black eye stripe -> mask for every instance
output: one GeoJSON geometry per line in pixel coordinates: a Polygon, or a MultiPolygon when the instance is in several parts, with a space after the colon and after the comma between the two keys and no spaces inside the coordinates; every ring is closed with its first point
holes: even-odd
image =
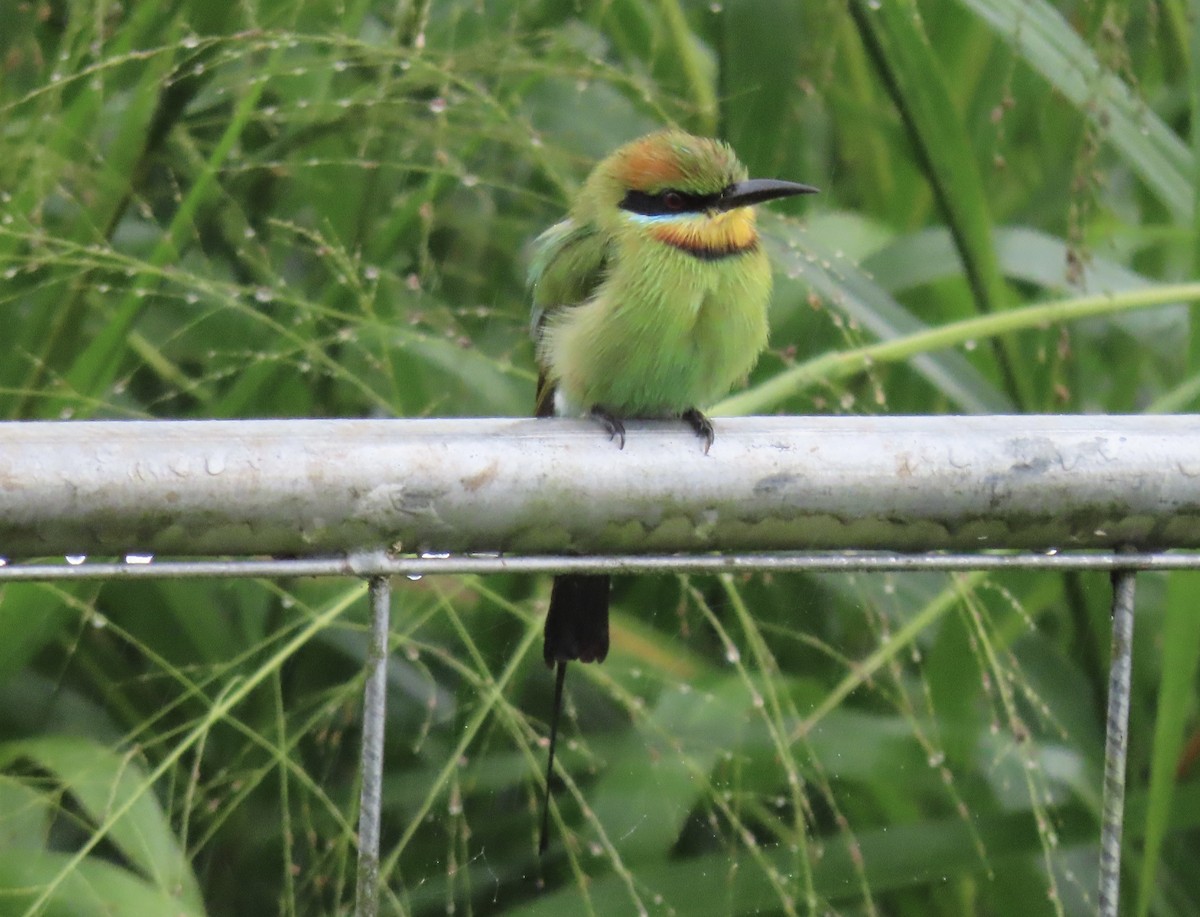
{"type": "Polygon", "coordinates": [[[680,213],[699,213],[713,208],[721,198],[721,193],[705,195],[692,194],[674,189],[667,189],[661,192],[653,194],[641,191],[631,190],[627,191],[619,206],[626,211],[648,216],[668,215],[680,213]]]}

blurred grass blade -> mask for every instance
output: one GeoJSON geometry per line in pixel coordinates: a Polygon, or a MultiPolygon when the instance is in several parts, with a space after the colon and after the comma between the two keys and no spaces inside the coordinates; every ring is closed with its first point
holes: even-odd
{"type": "Polygon", "coordinates": [[[590,795],[589,803],[623,858],[644,863],[666,860],[690,814],[705,795],[703,777],[710,772],[725,749],[738,746],[748,725],[748,716],[753,709],[747,688],[734,679],[725,679],[701,691],[663,692],[640,730],[618,749],[612,749],[608,767],[590,795]]]}
{"type": "MultiPolygon", "coordinates": [[[[978,312],[1002,310],[1009,299],[996,255],[989,205],[972,146],[951,96],[943,71],[925,33],[915,0],[875,3],[870,0],[855,0],[850,8],[863,41],[867,45],[922,160],[928,177],[959,251],[978,312]]],[[[999,340],[993,343],[1011,396],[1020,403],[1025,403],[1013,360],[999,340]]]]}
{"type": "Polygon", "coordinates": [[[852,350],[830,353],[788,369],[759,385],[725,399],[712,409],[714,416],[748,414],[772,410],[780,403],[818,382],[845,378],[861,372],[875,363],[909,360],[918,355],[997,335],[1037,328],[1045,324],[1103,316],[1200,299],[1200,283],[1158,286],[1144,291],[1133,291],[1119,296],[1105,295],[1082,297],[1045,303],[939,326],[898,339],[852,350]]]}
{"type": "Polygon", "coordinates": [[[725,5],[719,20],[717,41],[726,48],[755,48],[755,54],[726,54],[720,70],[721,86],[720,135],[734,147],[752,175],[809,180],[812,164],[805,161],[805,130],[811,130],[811,123],[794,115],[797,104],[795,74],[805,72],[806,57],[815,54],[815,48],[796,37],[804,34],[805,16],[804,4],[779,3],[775,0],[743,0],[725,5]]]}
{"type": "Polygon", "coordinates": [[[1200,590],[1200,574],[1178,571],[1169,575],[1166,606],[1161,638],[1162,657],[1153,737],[1143,851],[1141,860],[1136,913],[1141,917],[1149,914],[1159,887],[1158,874],[1164,841],[1170,828],[1179,766],[1185,731],[1193,720],[1194,682],[1200,659],[1200,617],[1196,613],[1196,596],[1200,590]]]}
{"type": "MultiPolygon", "coordinates": [[[[930,882],[944,883],[950,875],[975,875],[977,884],[984,884],[990,867],[980,860],[969,829],[961,820],[945,819],[862,831],[853,840],[834,836],[824,840],[823,853],[814,867],[819,895],[828,902],[854,903],[844,911],[827,908],[820,913],[893,913],[872,907],[863,909],[854,871],[864,868],[874,894],[919,888],[930,882]]],[[[770,877],[744,857],[732,860],[729,852],[723,851],[650,866],[638,871],[638,882],[678,914],[717,913],[733,916],[785,912],[770,877]]],[[[1013,855],[1032,852],[1038,843],[1033,812],[1021,812],[981,815],[974,826],[992,856],[1012,866],[1017,862],[1013,855]]],[[[582,891],[571,889],[539,897],[507,911],[513,917],[552,917],[585,912],[582,891]]],[[[619,876],[592,878],[586,889],[589,912],[601,916],[629,914],[629,898],[622,897],[619,876]]],[[[1065,806],[1043,813],[1056,827],[1056,834],[1064,847],[1081,843],[1090,838],[1092,815],[1079,807],[1065,806]]],[[[1044,914],[1045,890],[1030,882],[1011,914],[1044,914]]],[[[768,867],[786,875],[789,854],[779,844],[764,851],[768,867]]]]}
{"type": "Polygon", "coordinates": [[[961,255],[979,311],[993,311],[1003,306],[1006,296],[992,237],[992,220],[971,144],[950,94],[944,74],[924,32],[916,3],[912,0],[878,3],[857,0],[850,6],[860,34],[869,49],[916,148],[925,163],[926,170],[961,255]]]}
{"type": "MultiPolygon", "coordinates": [[[[1073,284],[1066,278],[1070,244],[1050,234],[1026,227],[1002,227],[996,230],[997,250],[1005,277],[1063,295],[1077,294],[1115,293],[1150,289],[1156,284],[1152,279],[1109,259],[1092,254],[1082,269],[1078,282],[1073,284]]],[[[931,284],[958,276],[960,266],[952,240],[946,230],[931,228],[899,238],[862,261],[862,270],[872,276],[893,295],[914,287],[931,284]]],[[[1188,332],[1189,317],[1185,306],[1168,305],[1154,311],[1114,315],[1109,320],[1163,357],[1174,357],[1179,343],[1188,332]]]]}
{"type": "MultiPolygon", "coordinates": [[[[35,258],[41,255],[41,211],[48,196],[80,194],[85,205],[75,214],[65,235],[82,246],[108,239],[131,201],[134,184],[145,169],[145,137],[153,125],[164,84],[174,64],[169,50],[141,56],[144,62],[135,85],[125,91],[122,105],[114,107],[108,95],[90,87],[71,96],[67,85],[63,111],[43,115],[41,150],[14,188],[16,199],[9,202],[10,212],[31,218],[29,225],[15,224],[28,232],[0,235],[0,263],[7,263],[28,245],[35,258]],[[76,189],[80,143],[96,132],[106,136],[97,168],[82,179],[88,186],[76,189]]],[[[17,324],[10,348],[24,358],[0,360],[0,386],[22,390],[3,413],[14,420],[30,415],[29,400],[44,383],[47,371],[60,372],[82,345],[78,330],[86,312],[90,271],[71,276],[69,282],[52,284],[39,291],[28,321],[17,324]]],[[[126,29],[114,38],[110,53],[125,54],[160,27],[161,11],[148,3],[136,10],[126,29]]]]}
{"type": "Polygon", "coordinates": [[[1184,142],[1118,77],[1106,69],[1058,10],[1043,0],[959,0],[1012,46],[1015,52],[1101,129],[1102,133],[1158,199],[1181,222],[1191,222],[1196,198],[1193,182],[1195,167],[1193,157],[1184,142]]]}
{"type": "MultiPolygon", "coordinates": [[[[257,80],[247,87],[203,171],[181,201],[167,229],[150,255],[143,276],[134,279],[131,286],[99,333],[75,360],[66,374],[69,395],[82,395],[100,399],[117,374],[121,360],[127,349],[126,336],[150,301],[145,290],[138,288],[141,282],[157,287],[161,269],[179,260],[188,234],[194,232],[196,213],[203,204],[215,204],[213,198],[221,196],[217,186],[217,173],[240,140],[255,112],[266,83],[257,80]]],[[[63,407],[52,402],[47,412],[55,417],[63,407]]]]}
{"type": "MultiPolygon", "coordinates": [[[[773,260],[787,279],[802,279],[809,288],[840,312],[881,340],[886,341],[922,332],[929,327],[889,295],[869,273],[825,250],[802,226],[764,214],[767,242],[773,260]]],[[[911,365],[960,410],[973,413],[1008,412],[1013,409],[1012,402],[960,353],[947,353],[915,355],[911,365]]]]}

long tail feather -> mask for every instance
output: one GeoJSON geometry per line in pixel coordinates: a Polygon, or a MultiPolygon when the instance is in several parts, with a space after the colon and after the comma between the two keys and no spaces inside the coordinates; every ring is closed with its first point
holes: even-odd
{"type": "Polygon", "coordinates": [[[539,855],[544,853],[549,843],[549,828],[551,788],[563,689],[567,665],[566,661],[558,662],[555,684],[553,711],[551,721],[548,759],[544,792],[541,830],[539,844],[539,855]]]}
{"type": "Polygon", "coordinates": [[[549,840],[549,804],[566,669],[569,661],[602,662],[609,650],[609,607],[610,577],[606,575],[564,574],[554,579],[544,633],[544,658],[548,666],[557,667],[551,724],[539,853],[545,853],[549,840]]]}

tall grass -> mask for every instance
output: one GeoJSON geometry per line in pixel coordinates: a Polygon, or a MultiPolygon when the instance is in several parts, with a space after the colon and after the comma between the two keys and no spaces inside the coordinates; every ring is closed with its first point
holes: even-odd
{"type": "MultiPolygon", "coordinates": [[[[1184,0],[1061,2],[1029,0],[446,2],[250,0],[236,4],[37,0],[9,6],[0,33],[0,418],[525,415],[535,385],[523,283],[530,238],[560,216],[592,162],[622,141],[668,122],[730,140],[755,174],[815,183],[820,198],[774,205],[763,220],[778,270],[770,352],[718,412],[875,413],[1195,410],[1200,396],[1200,345],[1186,303],[1198,296],[1198,18],[1184,0]]],[[[553,851],[538,860],[536,807],[551,686],[536,649],[549,583],[506,576],[399,583],[390,666],[383,861],[388,914],[1093,914],[1110,589],[1098,575],[1017,572],[991,575],[645,577],[617,583],[612,658],[577,670],[570,685],[553,851]]],[[[357,746],[367,603],[361,583],[303,581],[6,585],[0,605],[0,914],[335,914],[353,910],[357,746]]],[[[1124,881],[1129,914],[1199,913],[1196,577],[1141,575],[1124,881]]]]}

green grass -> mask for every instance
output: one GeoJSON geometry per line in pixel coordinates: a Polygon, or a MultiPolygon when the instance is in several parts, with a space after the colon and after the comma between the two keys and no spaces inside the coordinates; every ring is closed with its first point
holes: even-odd
{"type": "MultiPolygon", "coordinates": [[[[1200,298],[1199,23],[1184,0],[1045,3],[1038,0],[607,2],[184,0],[176,4],[35,0],[6,10],[0,48],[0,418],[522,415],[531,409],[534,379],[524,278],[530,239],[558,218],[594,161],[622,141],[667,123],[729,139],[756,175],[814,183],[821,196],[771,206],[762,221],[777,270],[770,352],[716,413],[1187,412],[1200,404],[1200,343],[1188,304],[1200,298]]],[[[1108,582],[1102,575],[1018,573],[627,577],[616,584],[611,659],[572,671],[550,857],[536,858],[539,788],[552,683],[538,653],[547,579],[510,576],[399,581],[393,625],[383,835],[385,913],[1022,915],[1094,913],[1108,643],[1108,582]]],[[[7,585],[0,599],[0,914],[350,914],[353,908],[359,716],[367,607],[361,582],[299,581],[7,585]]],[[[1196,583],[1192,575],[1140,575],[1123,884],[1127,914],[1200,914],[1196,583]]]]}

